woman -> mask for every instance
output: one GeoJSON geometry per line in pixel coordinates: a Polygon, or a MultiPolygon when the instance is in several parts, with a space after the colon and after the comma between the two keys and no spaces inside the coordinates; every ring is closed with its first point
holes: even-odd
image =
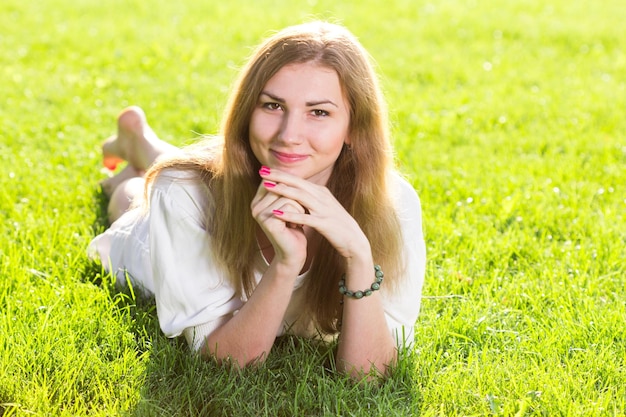
{"type": "Polygon", "coordinates": [[[415,191],[393,171],[384,102],[367,53],[353,35],[343,27],[318,21],[283,29],[260,45],[240,74],[226,110],[220,136],[180,151],[159,139],[150,128],[141,109],[131,106],[118,117],[118,134],[103,144],[104,164],[111,167],[126,159],[127,167],[101,185],[110,198],[109,211],[113,226],[89,245],[106,267],[124,281],[126,272],[133,283],[155,297],[160,327],[169,338],[184,334],[192,349],[221,360],[230,360],[242,366],[266,358],[277,335],[286,333],[309,337],[338,337],[337,366],[355,376],[375,370],[382,373],[396,360],[398,348],[412,344],[414,324],[418,315],[425,265],[420,205],[415,191]],[[127,211],[136,195],[142,203],[127,211]]]}

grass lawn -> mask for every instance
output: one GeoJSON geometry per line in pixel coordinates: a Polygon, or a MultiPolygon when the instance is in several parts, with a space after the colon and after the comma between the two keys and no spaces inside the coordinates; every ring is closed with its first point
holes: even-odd
{"type": "Polygon", "coordinates": [[[626,49],[624,0],[515,0],[373,1],[191,1],[2,0],[0,12],[0,416],[43,415],[137,415],[311,416],[316,415],[397,416],[415,415],[618,416],[626,415],[626,49]],[[427,277],[421,314],[416,326],[416,349],[384,384],[356,385],[326,367],[329,352],[302,340],[282,339],[261,369],[236,371],[190,356],[184,343],[161,336],[152,304],[112,287],[111,279],[86,259],[85,248],[92,237],[104,228],[102,198],[96,183],[103,178],[98,144],[114,131],[115,114],[127,104],[142,105],[160,136],[180,146],[193,142],[199,133],[215,133],[231,82],[253,46],[272,30],[315,17],[343,21],[361,40],[378,63],[391,112],[398,164],[422,197],[428,253],[427,277]]]}

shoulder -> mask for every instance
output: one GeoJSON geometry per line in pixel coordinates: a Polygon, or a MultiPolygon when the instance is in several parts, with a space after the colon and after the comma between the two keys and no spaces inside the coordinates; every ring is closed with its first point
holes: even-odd
{"type": "Polygon", "coordinates": [[[207,208],[212,205],[212,197],[206,184],[201,178],[201,174],[193,170],[188,170],[170,168],[160,171],[151,185],[150,190],[150,202],[151,206],[158,204],[165,204],[187,213],[196,215],[204,213],[207,208]]]}
{"type": "Polygon", "coordinates": [[[198,173],[192,170],[179,169],[175,168],[167,168],[159,171],[153,183],[153,187],[158,188],[164,189],[169,187],[175,184],[192,183],[196,183],[200,181],[200,178],[198,173]]]}
{"type": "Polygon", "coordinates": [[[207,184],[201,179],[201,174],[193,170],[171,168],[167,168],[159,172],[154,181],[151,187],[152,190],[158,190],[162,192],[169,192],[184,191],[192,193],[200,192],[203,194],[207,193],[208,189],[207,184]]]}
{"type": "Polygon", "coordinates": [[[390,193],[394,201],[394,203],[398,212],[401,216],[405,213],[413,213],[419,215],[421,214],[421,203],[417,192],[413,186],[397,171],[393,171],[390,176],[390,193]]]}

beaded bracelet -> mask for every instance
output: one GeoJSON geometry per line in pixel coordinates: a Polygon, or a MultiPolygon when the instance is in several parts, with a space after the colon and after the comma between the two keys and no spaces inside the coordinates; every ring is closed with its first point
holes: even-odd
{"type": "Polygon", "coordinates": [[[351,291],[346,288],[345,283],[345,273],[339,281],[339,292],[343,295],[352,298],[356,299],[360,299],[366,296],[370,296],[375,291],[379,290],[382,283],[384,277],[384,273],[379,265],[374,265],[375,275],[375,281],[371,284],[370,288],[360,291],[351,291]]]}

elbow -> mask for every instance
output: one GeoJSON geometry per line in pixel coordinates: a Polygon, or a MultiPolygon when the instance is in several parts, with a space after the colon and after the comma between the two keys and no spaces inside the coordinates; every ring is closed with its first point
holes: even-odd
{"type": "Polygon", "coordinates": [[[370,381],[384,379],[388,376],[392,368],[397,361],[397,349],[393,349],[393,351],[373,357],[353,358],[338,357],[336,362],[338,371],[347,375],[356,380],[365,380],[370,381]]]}
{"type": "Polygon", "coordinates": [[[201,354],[204,358],[214,360],[221,365],[235,366],[235,367],[240,369],[252,367],[264,363],[269,352],[265,347],[251,345],[243,346],[241,345],[229,347],[221,346],[221,349],[216,343],[211,346],[208,341],[201,350],[201,354]]]}
{"type": "Polygon", "coordinates": [[[390,365],[387,364],[377,365],[371,362],[366,364],[358,365],[346,362],[347,361],[340,361],[338,365],[338,371],[348,376],[355,381],[366,381],[370,382],[373,381],[384,380],[389,374],[390,365]]]}

